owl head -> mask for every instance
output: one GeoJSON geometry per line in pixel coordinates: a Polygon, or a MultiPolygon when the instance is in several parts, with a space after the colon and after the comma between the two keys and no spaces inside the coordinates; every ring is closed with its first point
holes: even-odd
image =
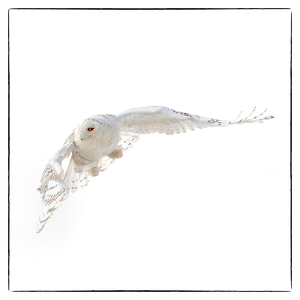
{"type": "Polygon", "coordinates": [[[119,136],[116,122],[114,117],[109,115],[96,115],[82,121],[78,126],[75,131],[75,136],[74,141],[78,150],[83,157],[90,159],[99,159],[113,150],[118,141],[119,136]]]}
{"type": "Polygon", "coordinates": [[[90,118],[83,120],[78,126],[75,131],[75,141],[81,143],[85,143],[85,141],[89,143],[96,139],[97,140],[99,140],[102,136],[103,138],[105,127],[106,127],[104,122],[95,118],[90,118]]]}

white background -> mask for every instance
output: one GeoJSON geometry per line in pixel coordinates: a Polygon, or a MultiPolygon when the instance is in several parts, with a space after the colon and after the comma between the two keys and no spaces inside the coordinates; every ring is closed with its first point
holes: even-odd
{"type": "Polygon", "coordinates": [[[290,242],[289,237],[289,115],[290,11],[22,11],[10,11],[11,129],[11,290],[108,289],[290,290],[289,265],[290,242]],[[83,118],[99,113],[118,113],[129,108],[149,105],[161,105],[207,117],[234,119],[242,108],[247,115],[256,104],[259,113],[265,109],[276,118],[263,124],[255,124],[198,131],[176,136],[142,136],[137,144],[105,172],[92,179],[88,188],[73,195],[58,209],[41,234],[34,233],[40,207],[37,189],[44,166],[52,153],[59,149],[67,136],[83,118]]]}

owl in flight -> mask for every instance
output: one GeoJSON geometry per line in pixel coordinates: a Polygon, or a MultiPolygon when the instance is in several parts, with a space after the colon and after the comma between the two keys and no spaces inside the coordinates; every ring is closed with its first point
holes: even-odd
{"type": "Polygon", "coordinates": [[[255,108],[249,116],[240,120],[241,112],[235,121],[229,121],[203,117],[186,113],[179,112],[162,106],[154,106],[152,107],[134,108],[126,111],[118,115],[95,115],[82,121],[73,132],[69,135],[62,148],[55,153],[48,162],[42,175],[40,187],[38,189],[41,195],[42,201],[42,207],[37,227],[38,234],[43,229],[46,223],[51,217],[54,211],[61,205],[64,200],[68,198],[70,192],[74,192],[81,188],[86,188],[91,177],[97,176],[100,172],[105,170],[115,159],[123,157],[123,151],[131,148],[134,142],[138,140],[140,135],[152,133],[177,134],[198,128],[214,127],[248,123],[261,122],[272,118],[274,116],[262,117],[265,111],[258,116],[250,118],[255,110],[255,108]],[[70,156],[72,155],[65,173],[62,167],[62,161],[70,156]]]}

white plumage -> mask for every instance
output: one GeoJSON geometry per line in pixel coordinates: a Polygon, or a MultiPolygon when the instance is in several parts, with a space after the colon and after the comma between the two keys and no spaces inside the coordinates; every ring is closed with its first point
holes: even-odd
{"type": "Polygon", "coordinates": [[[274,116],[262,117],[265,111],[256,117],[250,118],[255,110],[255,108],[249,116],[239,120],[241,113],[235,121],[229,121],[203,117],[186,113],[179,112],[162,106],[154,106],[152,107],[134,108],[126,111],[116,116],[112,115],[96,115],[82,121],[64,143],[63,147],[52,156],[45,168],[41,180],[41,184],[38,190],[40,191],[42,200],[42,207],[37,228],[37,232],[41,231],[53,213],[69,195],[70,192],[74,192],[81,188],[86,188],[91,177],[96,176],[102,171],[106,169],[114,160],[123,157],[123,150],[127,150],[131,148],[134,142],[138,140],[140,135],[152,133],[177,134],[198,128],[202,128],[259,122],[273,118],[274,116]],[[62,167],[62,161],[70,155],[72,154],[68,167],[65,173],[62,167]]]}

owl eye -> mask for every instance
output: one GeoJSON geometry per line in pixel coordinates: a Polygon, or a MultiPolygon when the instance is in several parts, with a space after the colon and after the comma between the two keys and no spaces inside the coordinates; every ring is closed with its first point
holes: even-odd
{"type": "Polygon", "coordinates": [[[94,129],[95,128],[90,128],[92,127],[88,128],[88,131],[93,131],[94,129]]]}

